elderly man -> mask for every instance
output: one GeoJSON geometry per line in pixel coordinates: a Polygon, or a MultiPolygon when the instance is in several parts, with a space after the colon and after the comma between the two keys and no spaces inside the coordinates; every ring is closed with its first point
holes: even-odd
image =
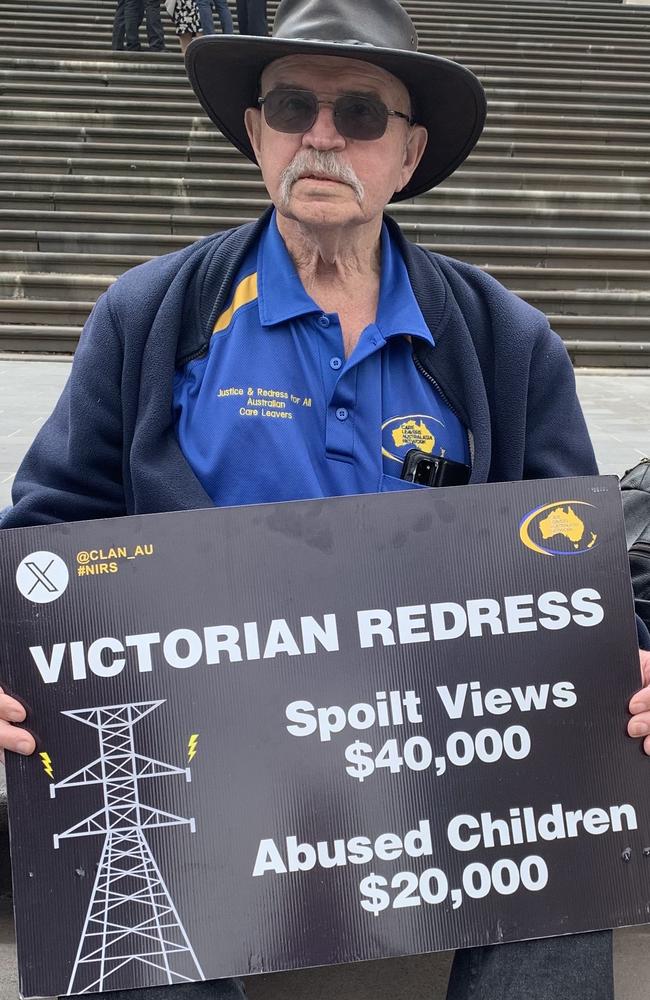
{"type": "MultiPolygon", "coordinates": [[[[566,352],[544,317],[479,270],[410,245],[383,212],[388,201],[412,197],[446,178],[467,156],[481,132],[485,111],[482,89],[473,75],[457,64],[417,52],[414,25],[395,0],[281,0],[272,38],[208,37],[193,42],[186,57],[190,79],[208,114],[235,145],[259,164],[274,207],[257,223],[223,233],[126,273],[98,302],[86,326],[63,397],[31,448],[14,483],[14,504],[2,527],[157,511],[399,490],[401,461],[411,445],[384,447],[386,429],[397,416],[414,414],[435,441],[435,452],[471,470],[471,482],[595,473],[596,469],[566,352]],[[286,409],[281,420],[255,397],[260,394],[308,397],[312,405],[286,409]]],[[[612,995],[611,941],[608,932],[458,952],[448,992],[452,1000],[605,1000],[612,995]]],[[[25,754],[35,749],[19,702],[0,694],[0,747],[25,754]]],[[[240,982],[224,981],[150,991],[148,1000],[216,1000],[244,995],[240,982]]],[[[650,685],[632,698],[630,735],[643,737],[650,753],[650,685]]],[[[650,655],[641,654],[649,683],[650,655]]]]}

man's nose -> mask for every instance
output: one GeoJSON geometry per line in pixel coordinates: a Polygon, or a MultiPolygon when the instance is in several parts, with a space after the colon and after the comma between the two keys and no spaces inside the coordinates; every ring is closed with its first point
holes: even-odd
{"type": "Polygon", "coordinates": [[[320,104],[317,117],[311,128],[303,134],[302,145],[318,149],[340,149],[345,147],[346,140],[338,131],[334,122],[334,108],[328,104],[320,104]]]}

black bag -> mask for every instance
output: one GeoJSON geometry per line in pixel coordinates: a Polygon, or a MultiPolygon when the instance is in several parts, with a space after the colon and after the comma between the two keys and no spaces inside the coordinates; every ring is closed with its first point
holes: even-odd
{"type": "Polygon", "coordinates": [[[637,466],[625,473],[620,483],[624,510],[626,536],[635,601],[636,612],[650,631],[650,458],[645,458],[637,466]]]}

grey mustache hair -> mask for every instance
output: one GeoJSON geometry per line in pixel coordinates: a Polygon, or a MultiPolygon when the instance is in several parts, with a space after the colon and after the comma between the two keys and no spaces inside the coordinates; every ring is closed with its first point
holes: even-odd
{"type": "Polygon", "coordinates": [[[358,201],[362,202],[364,195],[364,186],[352,168],[340,160],[337,154],[331,151],[322,151],[321,150],[300,150],[289,165],[281,172],[279,194],[282,205],[288,206],[292,188],[295,182],[302,177],[314,172],[321,174],[330,179],[335,180],[348,184],[353,190],[358,201]]]}

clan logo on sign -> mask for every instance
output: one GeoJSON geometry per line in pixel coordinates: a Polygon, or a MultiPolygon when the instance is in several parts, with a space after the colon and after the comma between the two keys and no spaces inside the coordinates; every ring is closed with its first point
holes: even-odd
{"type": "Polygon", "coordinates": [[[568,500],[542,505],[527,513],[519,524],[519,536],[524,545],[535,552],[550,556],[575,555],[583,554],[591,550],[596,545],[598,536],[590,527],[590,513],[595,507],[586,501],[574,500],[568,500]]]}
{"type": "Polygon", "coordinates": [[[68,569],[64,561],[56,554],[46,551],[38,551],[27,555],[19,564],[16,574],[16,583],[20,592],[24,597],[32,602],[42,604],[51,602],[59,598],[65,591],[68,585],[69,579],[68,569]]]}

